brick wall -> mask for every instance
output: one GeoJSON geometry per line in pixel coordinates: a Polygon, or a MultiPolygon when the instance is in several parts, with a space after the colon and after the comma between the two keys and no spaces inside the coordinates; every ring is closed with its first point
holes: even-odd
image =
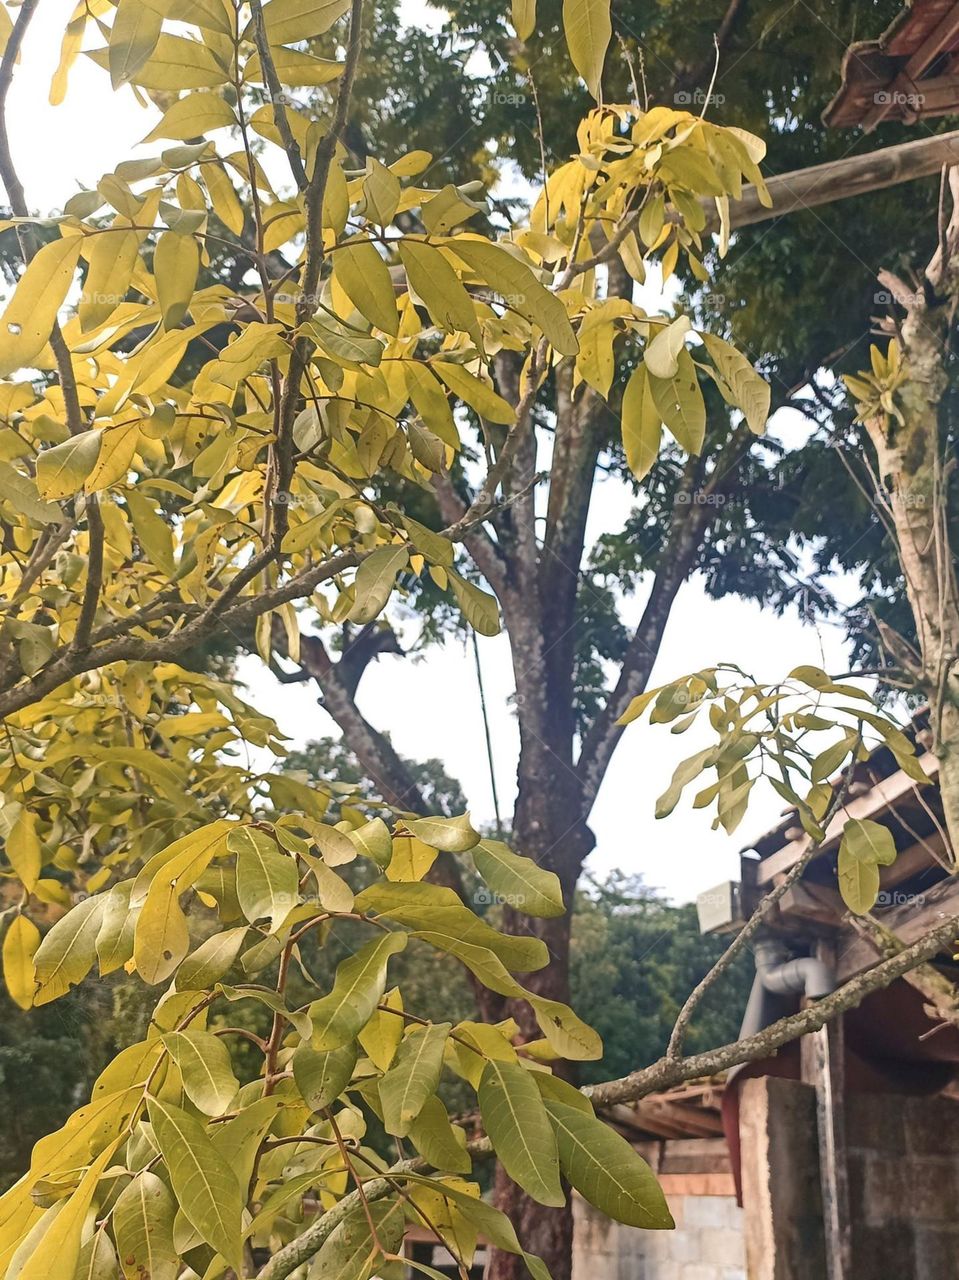
{"type": "Polygon", "coordinates": [[[742,1212],[731,1195],[682,1195],[666,1193],[676,1225],[675,1231],[643,1231],[614,1223],[575,1196],[574,1200],[574,1237],[573,1280],[746,1280],[742,1212]]]}

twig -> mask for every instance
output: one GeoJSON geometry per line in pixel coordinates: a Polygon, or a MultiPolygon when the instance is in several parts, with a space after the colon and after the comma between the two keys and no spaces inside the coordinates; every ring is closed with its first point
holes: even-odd
{"type": "Polygon", "coordinates": [[[286,152],[295,183],[301,192],[306,190],[308,182],[299,146],[292,132],[286,112],[283,89],[277,73],[268,39],[261,0],[250,0],[255,43],[259,57],[261,70],[270,94],[275,122],[286,152]]]}

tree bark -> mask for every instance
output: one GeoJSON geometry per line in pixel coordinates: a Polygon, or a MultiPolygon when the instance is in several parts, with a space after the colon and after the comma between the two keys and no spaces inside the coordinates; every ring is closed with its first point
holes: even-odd
{"type": "Polygon", "coordinates": [[[899,330],[904,378],[893,394],[900,413],[878,412],[866,420],[866,428],[876,454],[880,489],[877,499],[889,512],[918,640],[920,663],[912,674],[929,703],[934,752],[939,762],[939,788],[954,861],[959,845],[959,592],[948,527],[949,477],[943,454],[943,429],[940,418],[948,380],[945,366],[949,337],[959,296],[959,167],[948,171],[954,207],[948,225],[942,228],[939,248],[926,270],[923,286],[911,293],[889,276],[895,298],[907,312],[899,330]]]}

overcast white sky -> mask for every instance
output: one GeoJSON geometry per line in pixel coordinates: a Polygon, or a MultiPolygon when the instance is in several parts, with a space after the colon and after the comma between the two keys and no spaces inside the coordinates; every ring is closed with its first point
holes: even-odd
{"type": "MultiPolygon", "coordinates": [[[[740,832],[731,838],[711,831],[707,815],[681,807],[665,822],[654,821],[653,806],[677,762],[695,748],[689,737],[674,738],[664,729],[642,725],[626,732],[592,816],[598,845],[588,865],[597,874],[616,867],[635,872],[679,901],[738,873],[737,849],[776,821],[782,802],[771,792],[757,794],[740,832]]],[[[61,33],[74,0],[44,0],[28,38],[10,98],[13,155],[34,209],[57,209],[78,186],[93,186],[150,130],[151,114],[139,108],[130,89],[113,95],[106,74],[82,57],[75,67],[66,104],[56,109],[47,104],[47,92],[61,33]]],[[[439,756],[462,782],[475,816],[482,821],[492,817],[492,802],[472,653],[452,642],[418,660],[384,658],[372,667],[361,687],[360,704],[377,726],[389,729],[399,751],[413,757],[439,756]]],[[[842,638],[832,627],[819,632],[802,625],[794,614],[780,618],[737,600],[709,601],[695,580],[682,590],[672,615],[653,682],[659,682],[719,661],[733,661],[763,679],[778,679],[800,662],[815,662],[839,670],[844,664],[842,638]]],[[[501,801],[509,812],[514,788],[517,733],[506,702],[513,689],[507,642],[503,637],[479,640],[491,712],[501,801]]],[[[309,686],[280,686],[252,662],[245,665],[253,701],[274,716],[295,744],[335,731],[309,686]]],[[[593,507],[592,534],[619,527],[628,504],[621,486],[606,480],[593,507]]],[[[633,602],[628,612],[635,617],[641,602],[633,602]]]]}

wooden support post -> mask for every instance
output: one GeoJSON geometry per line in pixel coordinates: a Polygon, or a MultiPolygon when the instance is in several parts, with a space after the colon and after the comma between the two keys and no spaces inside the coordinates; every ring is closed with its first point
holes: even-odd
{"type": "Polygon", "coordinates": [[[801,1040],[802,1079],[815,1086],[826,1265],[826,1280],[853,1280],[844,1107],[844,1047],[843,1018],[839,1017],[801,1040]]]}

